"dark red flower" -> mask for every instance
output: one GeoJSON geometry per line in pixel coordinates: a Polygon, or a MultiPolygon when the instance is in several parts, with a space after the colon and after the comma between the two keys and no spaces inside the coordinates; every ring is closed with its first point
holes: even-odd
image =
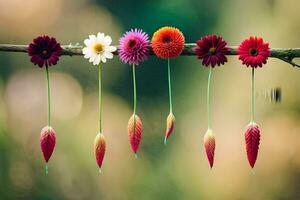
{"type": "Polygon", "coordinates": [[[57,42],[55,38],[44,35],[46,36],[40,36],[34,39],[32,43],[29,44],[28,50],[28,54],[31,58],[31,62],[35,65],[37,65],[41,68],[44,66],[49,67],[47,66],[56,65],[62,53],[62,49],[61,45],[57,42]]]}
{"type": "Polygon", "coordinates": [[[54,150],[54,149],[56,142],[56,137],[55,130],[51,127],[47,126],[43,128],[40,134],[40,145],[44,158],[46,162],[47,164],[49,160],[54,150]]]}
{"type": "Polygon", "coordinates": [[[247,126],[247,129],[245,133],[245,139],[247,156],[250,166],[253,168],[257,159],[258,152],[260,141],[260,130],[257,124],[253,123],[252,123],[247,126]]]}
{"type": "Polygon", "coordinates": [[[250,66],[255,68],[260,67],[264,64],[266,64],[267,60],[271,53],[269,47],[269,43],[264,43],[263,39],[260,37],[254,37],[252,36],[242,42],[239,46],[237,52],[239,56],[239,59],[242,60],[243,64],[247,65],[247,68],[250,64],[250,66]]]}
{"type": "Polygon", "coordinates": [[[225,55],[228,51],[228,48],[226,47],[227,43],[222,39],[222,37],[214,35],[208,35],[201,38],[201,39],[196,42],[197,46],[196,50],[195,48],[195,52],[200,60],[201,58],[202,60],[202,65],[206,66],[211,65],[211,67],[215,67],[216,65],[220,66],[221,64],[223,65],[226,61],[227,63],[227,59],[225,55]]]}
{"type": "Polygon", "coordinates": [[[163,27],[159,29],[153,34],[152,41],[152,47],[155,54],[157,56],[160,58],[166,59],[170,58],[174,58],[180,55],[184,48],[185,39],[183,34],[179,29],[172,27],[163,27]]]}

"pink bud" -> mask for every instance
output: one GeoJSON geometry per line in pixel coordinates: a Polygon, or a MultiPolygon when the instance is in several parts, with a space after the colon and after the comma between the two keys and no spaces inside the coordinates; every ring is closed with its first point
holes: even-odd
{"type": "Polygon", "coordinates": [[[167,140],[168,138],[171,134],[174,128],[175,124],[175,115],[174,117],[173,113],[170,113],[167,118],[166,129],[165,137],[164,142],[165,146],[167,144],[167,140]]]}
{"type": "Polygon", "coordinates": [[[253,168],[257,159],[258,152],[260,141],[260,130],[257,124],[255,123],[250,123],[247,127],[247,129],[245,133],[245,139],[247,156],[250,166],[253,168]]]}
{"type": "Polygon", "coordinates": [[[131,147],[132,151],[136,154],[138,150],[142,136],[142,122],[140,118],[137,115],[133,114],[130,118],[128,122],[128,134],[129,140],[131,147]]]}
{"type": "Polygon", "coordinates": [[[207,157],[211,168],[213,167],[214,161],[215,144],[215,137],[211,129],[208,129],[204,136],[204,145],[206,152],[207,157]]]}
{"type": "Polygon", "coordinates": [[[41,130],[40,137],[40,146],[43,153],[44,158],[46,162],[47,164],[49,160],[54,150],[54,149],[56,142],[56,136],[55,131],[52,127],[46,126],[41,130]]]}
{"type": "Polygon", "coordinates": [[[94,140],[94,151],[96,159],[96,161],[100,169],[102,166],[103,160],[105,155],[106,147],[106,143],[104,135],[99,133],[100,134],[97,134],[94,140]]]}

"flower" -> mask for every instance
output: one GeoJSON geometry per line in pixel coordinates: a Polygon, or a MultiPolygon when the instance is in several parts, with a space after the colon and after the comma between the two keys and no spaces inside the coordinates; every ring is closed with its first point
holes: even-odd
{"type": "Polygon", "coordinates": [[[247,127],[247,129],[245,133],[245,137],[246,149],[248,161],[251,167],[253,168],[257,159],[258,152],[260,141],[260,130],[257,124],[253,122],[254,123],[250,123],[247,127]]]}
{"type": "Polygon", "coordinates": [[[211,168],[213,167],[214,161],[215,144],[215,137],[211,129],[208,129],[204,136],[204,145],[207,157],[211,168]]]}
{"type": "Polygon", "coordinates": [[[239,59],[242,60],[243,64],[247,65],[247,68],[250,64],[250,66],[255,68],[260,67],[262,67],[262,64],[266,64],[268,58],[271,54],[269,46],[269,43],[264,43],[263,39],[260,37],[254,37],[252,36],[242,42],[239,46],[237,52],[239,56],[239,59]]]}
{"type": "Polygon", "coordinates": [[[152,47],[155,54],[160,58],[167,59],[176,57],[180,55],[184,48],[185,39],[183,34],[179,29],[171,27],[163,27],[161,28],[155,32],[152,38],[152,47]]]}
{"type": "Polygon", "coordinates": [[[196,42],[197,46],[196,50],[195,48],[195,52],[200,60],[201,58],[202,60],[202,65],[206,66],[211,65],[211,67],[215,67],[217,65],[219,66],[225,64],[226,61],[227,63],[227,59],[225,55],[228,51],[228,48],[226,47],[227,43],[222,38],[222,37],[214,35],[208,35],[201,38],[201,39],[196,42]]]}
{"type": "Polygon", "coordinates": [[[99,134],[96,135],[94,142],[94,151],[96,159],[97,165],[98,165],[100,169],[102,166],[103,161],[106,149],[106,144],[104,135],[99,133],[99,134]]]}
{"type": "Polygon", "coordinates": [[[40,36],[34,39],[32,43],[30,43],[27,51],[29,56],[31,57],[31,61],[34,65],[38,65],[41,69],[44,66],[48,67],[49,66],[56,65],[62,53],[62,48],[59,42],[58,44],[55,38],[44,35],[45,36],[40,36]]]}
{"type": "Polygon", "coordinates": [[[51,127],[47,126],[43,128],[40,134],[40,145],[44,158],[46,162],[47,164],[49,160],[54,150],[54,149],[56,142],[56,137],[55,130],[51,127]]]}
{"type": "Polygon", "coordinates": [[[140,118],[137,115],[133,114],[130,118],[128,122],[128,134],[129,140],[131,147],[132,151],[136,154],[138,150],[142,136],[142,132],[143,130],[142,126],[142,122],[140,118]]]}
{"type": "Polygon", "coordinates": [[[104,33],[98,33],[96,37],[96,35],[89,35],[89,39],[85,39],[83,43],[87,46],[82,49],[82,53],[84,54],[84,58],[88,59],[90,60],[88,61],[93,63],[93,65],[97,65],[101,62],[105,63],[107,58],[108,59],[112,59],[114,57],[113,56],[112,52],[116,51],[116,47],[112,46],[110,46],[112,42],[112,40],[110,36],[105,36],[104,33]]]}
{"type": "Polygon", "coordinates": [[[133,30],[127,32],[120,38],[119,43],[119,55],[121,60],[125,63],[133,64],[137,65],[141,62],[145,60],[146,60],[149,55],[149,38],[148,34],[144,32],[140,29],[131,29],[133,30]]]}
{"type": "Polygon", "coordinates": [[[174,128],[175,124],[175,117],[172,112],[168,115],[166,125],[166,130],[164,142],[165,146],[167,144],[167,140],[171,134],[174,128]]]}

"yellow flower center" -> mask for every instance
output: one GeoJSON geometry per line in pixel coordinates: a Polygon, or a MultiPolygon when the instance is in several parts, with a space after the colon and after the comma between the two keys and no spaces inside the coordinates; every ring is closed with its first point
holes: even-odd
{"type": "Polygon", "coordinates": [[[99,54],[103,53],[104,49],[104,45],[100,43],[98,43],[94,45],[93,48],[94,52],[98,54],[99,54]]]}

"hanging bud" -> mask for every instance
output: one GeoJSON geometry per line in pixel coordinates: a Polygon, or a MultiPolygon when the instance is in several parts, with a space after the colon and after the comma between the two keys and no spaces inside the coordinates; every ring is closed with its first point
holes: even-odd
{"type": "Polygon", "coordinates": [[[171,134],[174,128],[175,124],[175,117],[171,111],[167,118],[166,129],[165,137],[164,142],[165,146],[167,144],[167,140],[168,138],[171,134]]]}
{"type": "Polygon", "coordinates": [[[54,149],[56,142],[56,136],[55,131],[52,127],[48,126],[46,126],[41,130],[40,137],[40,146],[43,153],[44,159],[46,162],[47,164],[49,160],[54,150],[54,149]]]}
{"type": "Polygon", "coordinates": [[[208,160],[211,168],[213,167],[214,161],[215,144],[215,137],[211,129],[208,129],[204,136],[204,145],[207,157],[208,160]]]}
{"type": "Polygon", "coordinates": [[[250,123],[247,127],[247,129],[245,133],[245,139],[247,156],[250,166],[253,168],[257,159],[258,152],[260,141],[260,130],[257,124],[253,122],[254,123],[250,123]]]}
{"type": "Polygon", "coordinates": [[[139,146],[142,136],[142,122],[140,118],[137,115],[133,114],[130,118],[128,122],[128,132],[129,140],[131,147],[132,151],[136,154],[138,150],[139,146]]]}
{"type": "Polygon", "coordinates": [[[100,133],[98,133],[95,138],[94,141],[94,151],[97,164],[99,167],[101,169],[103,161],[105,155],[106,147],[106,143],[104,135],[100,133]]]}

